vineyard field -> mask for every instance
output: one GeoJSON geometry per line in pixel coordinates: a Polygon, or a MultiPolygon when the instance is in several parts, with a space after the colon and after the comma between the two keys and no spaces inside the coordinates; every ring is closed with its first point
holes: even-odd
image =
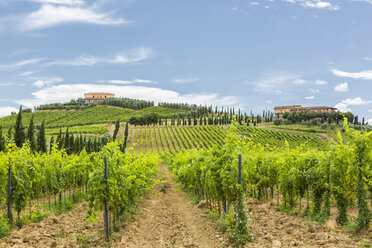
{"type": "MultiPolygon", "coordinates": [[[[54,110],[36,111],[33,113],[34,117],[34,123],[40,124],[44,121],[47,128],[67,127],[107,123],[113,123],[118,120],[123,121],[128,121],[133,116],[139,116],[150,113],[155,113],[163,116],[164,117],[171,117],[175,113],[186,112],[183,110],[161,107],[151,107],[136,111],[119,107],[105,106],[97,106],[88,108],[81,110],[54,110]]],[[[17,115],[12,115],[0,118],[0,126],[6,129],[15,124],[17,115]]],[[[29,122],[31,117],[31,113],[23,113],[23,121],[26,126],[29,122]]]]}
{"type": "MultiPolygon", "coordinates": [[[[129,147],[137,152],[144,153],[151,151],[157,152],[168,151],[175,151],[184,149],[203,148],[210,148],[214,146],[220,147],[223,143],[228,127],[224,126],[171,126],[130,126],[130,132],[129,147]]],[[[304,145],[322,150],[326,150],[329,146],[328,142],[324,140],[316,134],[303,133],[301,134],[294,134],[285,130],[272,130],[261,127],[249,127],[242,125],[238,125],[237,133],[243,137],[250,139],[252,142],[263,145],[266,145],[272,148],[286,147],[286,141],[291,149],[301,145],[304,145]]]]}

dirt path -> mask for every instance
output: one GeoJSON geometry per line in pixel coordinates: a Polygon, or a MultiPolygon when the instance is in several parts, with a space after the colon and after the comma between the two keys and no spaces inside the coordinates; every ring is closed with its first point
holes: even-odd
{"type": "Polygon", "coordinates": [[[211,223],[205,220],[205,214],[188,200],[185,193],[177,189],[177,186],[173,183],[172,178],[167,174],[169,170],[164,166],[160,166],[160,171],[161,177],[167,181],[154,187],[153,194],[149,194],[142,209],[136,217],[136,220],[123,230],[122,241],[121,240],[122,247],[178,247],[206,247],[210,248],[223,246],[224,240],[215,230],[216,227],[211,223]]]}

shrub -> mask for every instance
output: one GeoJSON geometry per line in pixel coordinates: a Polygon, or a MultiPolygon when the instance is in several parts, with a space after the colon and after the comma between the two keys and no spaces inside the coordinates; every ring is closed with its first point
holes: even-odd
{"type": "Polygon", "coordinates": [[[274,121],[274,125],[278,125],[277,126],[282,124],[283,123],[283,119],[275,119],[274,121]]]}
{"type": "Polygon", "coordinates": [[[8,235],[9,235],[9,234],[11,230],[9,226],[6,218],[1,214],[0,215],[0,238],[2,238],[8,235]]]}

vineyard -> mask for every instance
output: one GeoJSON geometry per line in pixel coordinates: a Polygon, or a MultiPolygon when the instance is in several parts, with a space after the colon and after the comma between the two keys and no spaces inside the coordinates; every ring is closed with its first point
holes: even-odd
{"type": "Polygon", "coordinates": [[[20,148],[10,145],[6,153],[0,153],[1,193],[0,204],[3,214],[1,215],[2,235],[8,233],[3,221],[5,215],[11,225],[14,220],[16,225],[20,227],[30,221],[36,221],[43,218],[43,211],[50,208],[54,199],[54,205],[71,209],[72,202],[81,194],[89,203],[89,210],[86,214],[90,220],[96,219],[97,210],[104,206],[110,212],[115,226],[119,216],[130,206],[134,204],[138,198],[149,190],[155,182],[159,158],[157,154],[146,154],[146,156],[138,154],[122,154],[116,143],[109,143],[101,152],[88,154],[83,152],[78,155],[67,155],[64,151],[55,149],[49,154],[33,154],[27,145],[20,148]],[[106,174],[104,163],[107,165],[106,174]],[[69,198],[65,196],[69,191],[69,198]],[[17,217],[12,216],[14,211],[17,217]]]}
{"type": "MultiPolygon", "coordinates": [[[[151,151],[155,152],[174,151],[186,149],[220,147],[223,145],[226,134],[229,128],[225,126],[214,126],[139,126],[130,128],[130,133],[129,146],[134,151],[144,153],[151,151]]],[[[236,133],[244,137],[248,138],[254,143],[265,145],[272,148],[277,148],[286,147],[288,143],[290,149],[302,145],[323,150],[328,148],[329,144],[316,135],[306,134],[294,134],[284,131],[275,131],[263,128],[249,127],[242,125],[237,125],[236,133]]]]}
{"type": "Polygon", "coordinates": [[[246,139],[238,137],[235,131],[240,127],[234,127],[227,133],[224,145],[220,148],[189,150],[181,151],[168,158],[168,164],[185,189],[191,192],[200,199],[206,199],[206,204],[211,211],[227,214],[227,230],[230,234],[231,241],[240,244],[253,239],[252,234],[246,229],[247,217],[240,211],[244,208],[241,200],[243,195],[262,200],[270,200],[285,209],[298,209],[301,214],[311,216],[319,221],[325,221],[331,216],[331,206],[335,204],[337,213],[336,222],[341,226],[353,222],[353,228],[357,231],[370,228],[371,218],[370,204],[367,197],[368,191],[372,200],[372,133],[362,134],[358,131],[351,131],[345,123],[350,140],[344,142],[340,135],[338,144],[332,146],[329,151],[322,151],[315,149],[306,149],[302,146],[292,149],[288,147],[279,151],[267,151],[266,147],[246,139]],[[350,206],[358,206],[358,216],[351,220],[348,210],[350,206]],[[243,162],[238,161],[239,154],[243,154],[243,162]],[[242,169],[238,171],[238,162],[242,169]],[[230,212],[232,205],[234,210],[230,212]]]}
{"type": "MultiPolygon", "coordinates": [[[[133,116],[141,116],[145,114],[152,113],[158,114],[164,117],[170,117],[175,113],[183,112],[182,110],[160,107],[151,107],[136,111],[137,110],[128,109],[119,107],[105,106],[97,106],[79,110],[52,110],[36,111],[33,113],[24,113],[23,116],[25,123],[29,122],[32,114],[33,114],[35,123],[41,123],[44,121],[47,128],[66,127],[77,126],[106,123],[113,123],[118,120],[123,121],[128,121],[133,116]]],[[[0,118],[0,125],[4,128],[8,128],[14,125],[16,121],[16,115],[12,115],[0,118]]]]}
{"type": "MultiPolygon", "coordinates": [[[[331,136],[336,142],[328,142],[324,137],[328,132],[288,126],[279,128],[269,125],[250,126],[248,122],[244,125],[233,120],[231,125],[223,124],[223,119],[210,119],[211,125],[201,118],[199,123],[190,117],[184,120],[175,118],[160,124],[146,125],[120,125],[120,118],[116,122],[114,131],[113,124],[99,125],[83,125],[60,129],[46,129],[45,134],[52,138],[58,135],[55,142],[50,142],[50,150],[33,150],[29,142],[16,146],[18,130],[22,130],[21,118],[17,119],[13,143],[8,137],[6,146],[0,154],[0,234],[7,245],[15,245],[13,235],[8,236],[13,228],[28,230],[32,228],[32,222],[39,222],[51,214],[72,215],[76,204],[80,210],[78,214],[84,223],[95,223],[87,229],[99,229],[99,236],[90,234],[91,246],[101,247],[104,242],[115,242],[119,239],[130,247],[138,247],[138,229],[130,227],[130,234],[120,231],[141,200],[149,196],[147,192],[152,191],[154,196],[147,204],[151,210],[141,212],[145,221],[134,222],[148,232],[147,225],[157,225],[162,222],[165,215],[172,215],[168,221],[177,223],[166,232],[166,238],[170,244],[177,244],[173,237],[181,234],[171,231],[183,225],[176,216],[182,215],[185,208],[186,195],[178,194],[172,178],[211,216],[217,216],[218,224],[213,230],[219,229],[229,245],[238,246],[258,239],[263,244],[262,235],[256,233],[257,224],[249,221],[254,210],[252,204],[260,205],[268,202],[277,208],[271,212],[274,216],[278,210],[284,213],[295,214],[307,221],[314,221],[322,225],[333,219],[336,223],[333,228],[344,228],[359,235],[356,241],[344,239],[341,247],[346,247],[349,242],[367,244],[371,236],[371,229],[372,169],[372,134],[350,129],[345,118],[343,132],[331,136]],[[81,134],[95,136],[93,141],[100,140],[100,145],[93,149],[90,139],[81,134]],[[160,192],[165,195],[159,198],[170,206],[166,209],[158,202],[160,192]],[[155,211],[156,221],[149,212],[155,211]]],[[[183,232],[191,235],[181,236],[178,242],[186,242],[197,237],[200,246],[222,247],[221,238],[214,240],[216,236],[210,228],[206,233],[210,238],[204,239],[197,233],[205,233],[194,225],[195,232],[184,228],[183,232]]],[[[96,108],[103,112],[109,108],[115,111],[135,111],[103,106],[98,106],[72,112],[70,122],[81,112],[96,108]]],[[[183,220],[193,227],[201,210],[194,209],[188,218],[183,220]]],[[[305,243],[311,246],[322,245],[325,241],[315,242],[309,237],[305,243]]],[[[72,246],[83,243],[73,227],[71,231],[77,237],[72,246]]],[[[157,237],[152,237],[152,241],[146,240],[140,241],[151,246],[152,242],[158,242],[157,237]]],[[[110,117],[102,115],[102,123],[106,123],[110,117]]],[[[271,242],[265,243],[264,247],[273,245],[277,240],[271,242]]],[[[29,247],[36,246],[38,242],[31,242],[29,247]]],[[[170,114],[174,109],[162,110],[170,114]]],[[[284,232],[279,232],[275,238],[282,236],[284,232]]],[[[158,247],[168,246],[161,242],[158,247]]],[[[26,123],[29,116],[24,113],[26,123]]],[[[38,141],[42,137],[38,131],[38,141]]],[[[342,238],[339,234],[331,234],[342,238]]]]}

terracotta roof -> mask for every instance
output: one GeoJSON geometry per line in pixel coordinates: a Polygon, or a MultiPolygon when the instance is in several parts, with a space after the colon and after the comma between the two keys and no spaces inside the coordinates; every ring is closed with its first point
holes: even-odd
{"type": "Polygon", "coordinates": [[[290,110],[295,111],[300,111],[313,110],[326,109],[330,109],[335,110],[336,108],[324,106],[316,106],[312,107],[308,107],[294,108],[290,110]]]}
{"type": "Polygon", "coordinates": [[[97,95],[113,95],[113,96],[116,94],[105,92],[90,92],[88,93],[84,93],[84,95],[89,95],[87,94],[92,95],[90,94],[97,95]]]}
{"type": "Polygon", "coordinates": [[[290,105],[288,106],[277,106],[273,108],[276,109],[282,109],[293,108],[299,106],[301,107],[301,105],[290,105]]]}
{"type": "Polygon", "coordinates": [[[101,97],[85,97],[84,100],[105,100],[109,98],[101,97]]]}

